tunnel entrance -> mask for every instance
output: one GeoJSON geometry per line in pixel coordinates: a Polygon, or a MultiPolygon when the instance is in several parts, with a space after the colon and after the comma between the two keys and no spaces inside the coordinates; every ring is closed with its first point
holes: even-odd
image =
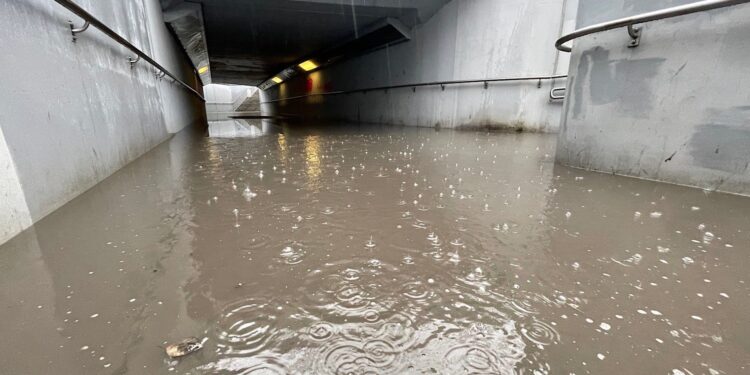
{"type": "Polygon", "coordinates": [[[750,114],[747,66],[750,48],[750,0],[590,0],[244,0],[132,0],[126,1],[28,0],[2,2],[0,22],[13,32],[0,34],[5,51],[0,62],[11,74],[3,74],[0,111],[0,374],[328,374],[332,375],[521,374],[746,374],[750,361],[747,276],[750,217],[750,114]]]}
{"type": "Polygon", "coordinates": [[[260,95],[257,87],[242,85],[232,85],[210,84],[203,87],[204,95],[206,100],[205,105],[207,117],[208,121],[218,121],[244,117],[249,118],[261,116],[260,101],[260,95]]]}

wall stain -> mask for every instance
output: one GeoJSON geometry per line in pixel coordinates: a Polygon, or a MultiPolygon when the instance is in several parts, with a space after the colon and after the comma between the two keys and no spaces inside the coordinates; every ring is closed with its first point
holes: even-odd
{"type": "Polygon", "coordinates": [[[532,133],[537,131],[526,124],[522,121],[516,121],[512,123],[496,122],[487,122],[479,124],[463,124],[456,127],[455,130],[476,131],[481,131],[506,133],[513,132],[518,133],[527,132],[532,133]]]}
{"type": "Polygon", "coordinates": [[[700,125],[690,139],[690,153],[696,165],[706,168],[735,173],[747,173],[747,166],[750,159],[750,106],[740,106],[726,109],[710,109],[707,123],[700,125]]]}
{"type": "MultiPolygon", "coordinates": [[[[578,67],[577,76],[589,78],[582,79],[575,83],[573,90],[578,99],[583,97],[584,83],[588,86],[590,102],[594,105],[600,105],[616,103],[618,112],[626,114],[630,117],[643,118],[648,118],[653,107],[654,97],[650,84],[656,76],[666,59],[662,58],[632,59],[610,59],[610,52],[602,47],[597,47],[582,53],[578,67]]],[[[574,105],[573,117],[578,118],[581,112],[581,100],[577,99],[574,105]]]]}

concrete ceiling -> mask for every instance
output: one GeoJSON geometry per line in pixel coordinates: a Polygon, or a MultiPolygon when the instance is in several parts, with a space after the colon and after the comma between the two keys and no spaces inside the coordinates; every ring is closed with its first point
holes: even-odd
{"type": "MultiPolygon", "coordinates": [[[[162,0],[166,19],[170,9],[183,8],[186,2],[201,5],[204,36],[210,64],[210,78],[213,83],[226,83],[250,85],[257,85],[291,65],[345,41],[356,38],[359,31],[386,18],[396,19],[409,28],[425,22],[450,0],[189,0],[162,0]]],[[[176,31],[181,40],[180,31],[176,31]]]]}

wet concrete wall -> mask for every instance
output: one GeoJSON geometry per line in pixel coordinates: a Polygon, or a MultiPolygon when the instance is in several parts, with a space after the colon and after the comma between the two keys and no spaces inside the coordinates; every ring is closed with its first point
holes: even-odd
{"type": "MultiPolygon", "coordinates": [[[[577,167],[740,194],[750,194],[750,77],[747,70],[750,53],[750,4],[732,7],[645,24],[640,47],[626,48],[630,38],[624,28],[584,37],[575,42],[571,61],[568,97],[564,110],[557,154],[557,162],[577,167]]],[[[578,13],[580,26],[691,2],[687,1],[581,0],[578,13]]]]}
{"type": "Polygon", "coordinates": [[[16,168],[2,132],[2,127],[0,127],[0,205],[3,207],[0,211],[0,242],[4,242],[3,239],[7,239],[31,225],[31,219],[17,173],[16,168]]]}
{"type": "MultiPolygon", "coordinates": [[[[0,1],[0,24],[5,25],[0,41],[6,53],[0,54],[0,64],[4,69],[0,94],[0,184],[3,188],[0,203],[0,244],[37,221],[186,126],[205,119],[203,103],[178,84],[155,78],[153,67],[144,62],[137,63],[132,70],[126,59],[132,54],[92,27],[80,35],[74,44],[67,21],[72,19],[77,26],[84,24],[79,18],[51,0],[0,1]]],[[[138,0],[129,2],[81,0],[79,4],[185,81],[200,89],[189,60],[163,23],[160,6],[157,0],[138,0]]]]}
{"type": "MultiPolygon", "coordinates": [[[[575,22],[576,0],[514,1],[476,0],[450,2],[424,24],[416,27],[410,41],[390,46],[294,79],[263,92],[261,102],[315,93],[424,82],[564,74],[567,70],[567,60],[551,47],[562,30],[572,30],[575,22]]],[[[455,86],[407,88],[321,97],[314,97],[263,104],[266,113],[340,120],[449,128],[466,127],[494,127],[546,131],[557,131],[560,115],[560,103],[549,103],[550,87],[564,85],[564,79],[553,82],[543,82],[539,88],[536,81],[490,84],[486,90],[481,83],[455,86]]]]}

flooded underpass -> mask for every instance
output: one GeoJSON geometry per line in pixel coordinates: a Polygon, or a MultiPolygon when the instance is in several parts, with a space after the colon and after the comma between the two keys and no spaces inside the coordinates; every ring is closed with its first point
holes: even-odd
{"type": "Polygon", "coordinates": [[[221,126],[212,138],[183,133],[166,142],[58,210],[0,248],[1,311],[0,373],[7,374],[511,374],[738,374],[750,372],[749,288],[747,284],[750,202],[747,198],[555,166],[556,135],[506,134],[392,127],[274,125],[267,121],[239,121],[221,126]],[[203,342],[203,349],[179,359],[168,359],[163,347],[191,336],[203,342]]]}

